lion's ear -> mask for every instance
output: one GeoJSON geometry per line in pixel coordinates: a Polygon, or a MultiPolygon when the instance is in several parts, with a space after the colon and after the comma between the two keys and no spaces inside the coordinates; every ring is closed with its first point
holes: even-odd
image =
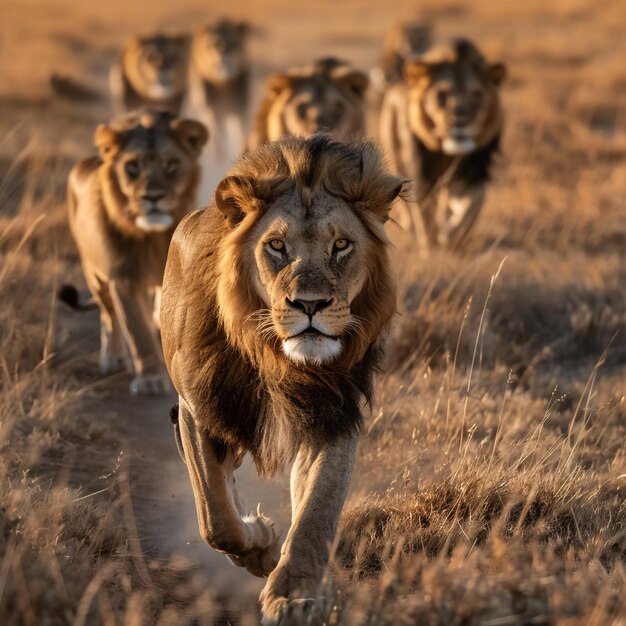
{"type": "Polygon", "coordinates": [[[339,72],[336,76],[337,80],[346,87],[359,98],[363,98],[368,87],[369,83],[369,78],[367,74],[358,70],[350,69],[344,73],[339,72]]]}
{"type": "Polygon", "coordinates": [[[209,133],[206,127],[199,122],[192,120],[175,118],[170,124],[171,129],[174,131],[182,147],[196,157],[199,156],[209,137],[209,133]]]}
{"type": "Polygon", "coordinates": [[[218,185],[215,192],[215,200],[217,208],[228,222],[231,227],[235,227],[244,218],[247,204],[254,196],[254,181],[252,177],[238,176],[227,176],[218,185]]]}
{"type": "Polygon", "coordinates": [[[277,97],[286,90],[291,88],[293,84],[293,79],[285,74],[274,74],[267,79],[266,84],[266,92],[269,97],[273,99],[277,97]]]}
{"type": "Polygon", "coordinates": [[[487,76],[497,87],[501,86],[505,79],[507,74],[506,65],[500,62],[496,62],[488,65],[487,70],[487,76]]]}
{"type": "Polygon", "coordinates": [[[105,124],[100,124],[96,129],[94,137],[95,145],[98,147],[102,160],[110,160],[118,153],[121,147],[122,141],[121,135],[105,124]]]}
{"type": "Polygon", "coordinates": [[[419,59],[411,59],[407,60],[403,68],[403,74],[406,81],[410,86],[414,85],[429,75],[430,69],[430,65],[424,61],[418,58],[419,59]]]}
{"type": "Polygon", "coordinates": [[[381,215],[383,223],[388,221],[392,203],[401,195],[406,186],[409,182],[409,180],[393,176],[388,176],[385,182],[385,199],[382,205],[384,208],[383,214],[381,215]]]}

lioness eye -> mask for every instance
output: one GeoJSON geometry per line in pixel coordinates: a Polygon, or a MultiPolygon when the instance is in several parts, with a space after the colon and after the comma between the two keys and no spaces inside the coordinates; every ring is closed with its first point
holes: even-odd
{"type": "Polygon", "coordinates": [[[482,92],[475,90],[477,91],[473,91],[471,95],[474,102],[474,103],[479,104],[482,102],[483,96],[482,92]]]}
{"type": "Polygon", "coordinates": [[[269,241],[269,243],[268,244],[272,250],[279,252],[283,252],[285,248],[285,243],[281,240],[276,239],[269,241]]]}
{"type": "Polygon", "coordinates": [[[168,162],[165,169],[165,173],[168,175],[173,175],[178,171],[180,164],[179,160],[173,159],[169,161],[168,162]]]}
{"type": "Polygon", "coordinates": [[[339,252],[346,251],[350,248],[351,244],[352,243],[348,240],[344,238],[340,238],[334,242],[333,251],[335,253],[339,252]]]}
{"type": "Polygon", "coordinates": [[[129,160],[124,164],[125,171],[128,177],[132,179],[137,178],[139,174],[139,163],[134,160],[129,160]]]}

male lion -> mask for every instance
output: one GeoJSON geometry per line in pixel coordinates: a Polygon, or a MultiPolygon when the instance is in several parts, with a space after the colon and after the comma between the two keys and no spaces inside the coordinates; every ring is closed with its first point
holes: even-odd
{"type": "Polygon", "coordinates": [[[206,542],[257,576],[270,576],[261,596],[264,624],[274,624],[296,606],[308,606],[320,583],[349,483],[361,420],[361,400],[372,401],[372,375],[381,357],[381,343],[396,306],[384,228],[392,202],[401,191],[402,181],[385,173],[371,143],[342,144],[320,134],[310,138],[284,138],[247,154],[217,186],[214,205],[185,217],[175,232],[167,260],[161,306],[162,338],[166,363],[179,396],[179,435],[193,487],[201,535],[206,542]],[[281,551],[271,521],[259,512],[249,514],[239,496],[233,474],[248,451],[261,474],[270,475],[295,459],[291,476],[292,524],[281,551]]]}
{"type": "Polygon", "coordinates": [[[240,154],[245,142],[247,131],[247,115],[250,93],[250,73],[246,52],[246,46],[251,27],[245,22],[222,19],[203,27],[195,33],[191,46],[190,71],[190,102],[194,111],[207,125],[211,133],[211,144],[218,159],[230,165],[240,154]]]}
{"type": "Polygon", "coordinates": [[[498,148],[503,124],[503,113],[499,89],[505,77],[505,66],[500,63],[489,63],[470,41],[457,39],[446,44],[433,47],[421,56],[408,60],[404,67],[405,81],[391,88],[385,96],[380,123],[380,139],[393,161],[396,172],[414,181],[414,200],[419,203],[428,238],[442,245],[459,245],[477,218],[483,203],[492,158],[498,148]]]}
{"type": "MultiPolygon", "coordinates": [[[[117,118],[107,125],[101,124],[96,130],[94,139],[101,155],[81,161],[70,172],[68,183],[68,199],[70,228],[79,250],[86,282],[100,310],[101,328],[100,370],[105,374],[123,368],[126,352],[124,343],[130,352],[135,375],[130,388],[132,393],[157,394],[170,389],[169,380],[163,366],[155,322],[150,318],[156,296],[158,300],[169,243],[175,226],[193,206],[199,174],[197,158],[208,136],[205,128],[198,122],[178,118],[169,112],[147,110],[117,118]]],[[[74,289],[65,287],[60,295],[69,304],[82,309],[74,289]]]]}
{"type": "Polygon", "coordinates": [[[332,58],[324,58],[304,67],[293,68],[285,72],[270,76],[266,83],[266,95],[259,108],[254,128],[247,147],[253,149],[264,142],[275,140],[285,135],[309,137],[320,131],[330,133],[335,139],[348,140],[365,132],[365,96],[369,81],[368,76],[345,62],[332,58]]]}
{"type": "Polygon", "coordinates": [[[134,37],[128,41],[119,58],[110,69],[109,82],[113,106],[116,113],[128,112],[146,106],[156,106],[178,114],[180,110],[186,94],[187,86],[189,39],[187,35],[171,36],[160,34],[143,37],[134,37]]]}

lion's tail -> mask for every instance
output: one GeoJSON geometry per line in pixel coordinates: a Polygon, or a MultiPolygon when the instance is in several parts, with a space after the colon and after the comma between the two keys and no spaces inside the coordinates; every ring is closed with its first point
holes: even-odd
{"type": "Polygon", "coordinates": [[[58,298],[68,306],[73,309],[79,311],[89,311],[98,308],[98,304],[93,297],[85,301],[81,301],[80,295],[77,289],[73,285],[63,284],[58,291],[58,298]]]}

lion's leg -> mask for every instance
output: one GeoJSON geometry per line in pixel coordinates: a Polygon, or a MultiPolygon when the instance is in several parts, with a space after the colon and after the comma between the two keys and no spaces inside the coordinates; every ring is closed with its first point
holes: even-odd
{"type": "Polygon", "coordinates": [[[99,369],[104,376],[126,369],[126,352],[122,334],[115,312],[106,283],[102,283],[95,278],[87,275],[87,283],[88,287],[98,305],[100,313],[100,348],[99,369]]]}
{"type": "Polygon", "coordinates": [[[99,364],[100,372],[105,375],[114,373],[122,370],[126,368],[125,348],[120,327],[115,314],[102,307],[100,310],[100,357],[99,364]]]}
{"type": "Polygon", "coordinates": [[[186,463],[191,479],[201,536],[208,545],[226,554],[238,565],[244,567],[254,575],[264,577],[276,566],[279,555],[279,540],[269,519],[259,512],[248,515],[236,487],[234,471],[242,459],[231,449],[227,449],[224,455],[222,446],[208,435],[206,431],[192,413],[184,400],[179,398],[179,428],[186,463]]]}
{"type": "Polygon", "coordinates": [[[131,356],[135,377],[131,383],[131,393],[146,395],[157,395],[169,392],[172,388],[160,355],[160,347],[157,342],[156,333],[146,293],[137,293],[127,281],[114,281],[109,287],[111,298],[117,319],[119,323],[131,356]]]}
{"type": "Polygon", "coordinates": [[[470,190],[466,189],[451,189],[446,193],[445,200],[438,209],[437,219],[438,235],[438,241],[439,245],[456,246],[461,244],[475,222],[479,214],[485,198],[485,188],[483,184],[470,190]]]}
{"type": "Polygon", "coordinates": [[[332,445],[302,448],[297,457],[291,482],[292,490],[292,502],[296,505],[292,515],[292,524],[281,552],[281,558],[276,568],[271,574],[261,595],[263,624],[267,626],[276,624],[301,623],[299,613],[310,606],[316,595],[328,561],[330,548],[335,536],[338,521],[347,493],[357,446],[357,435],[345,438],[332,445]]]}

